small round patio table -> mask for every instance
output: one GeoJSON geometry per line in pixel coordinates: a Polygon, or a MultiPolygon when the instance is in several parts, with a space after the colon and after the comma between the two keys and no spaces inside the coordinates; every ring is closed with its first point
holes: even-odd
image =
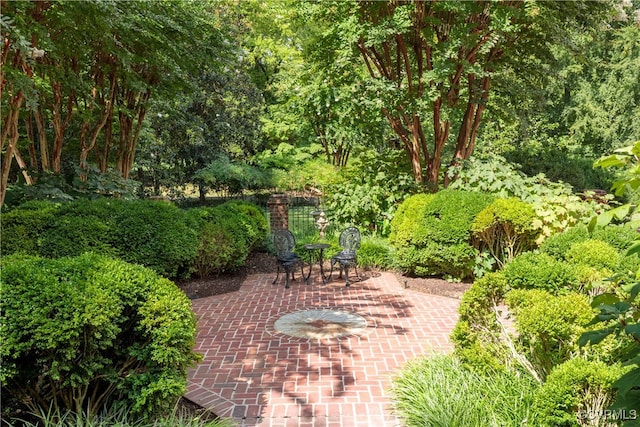
{"type": "Polygon", "coordinates": [[[320,272],[323,284],[331,278],[331,272],[329,272],[329,275],[325,277],[324,269],[323,264],[324,261],[323,256],[324,250],[330,247],[330,244],[322,243],[313,243],[304,245],[304,249],[309,252],[309,271],[307,277],[306,276],[307,284],[311,275],[313,264],[318,263],[320,267],[320,272]]]}

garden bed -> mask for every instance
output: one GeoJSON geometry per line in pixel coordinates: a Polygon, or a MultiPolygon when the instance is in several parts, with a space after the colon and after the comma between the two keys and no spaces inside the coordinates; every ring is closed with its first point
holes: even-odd
{"type": "MultiPolygon", "coordinates": [[[[238,290],[249,274],[275,274],[277,268],[274,255],[262,252],[255,252],[249,255],[245,265],[232,273],[226,273],[206,278],[187,281],[178,283],[179,287],[192,299],[202,298],[238,290]]],[[[400,285],[415,291],[455,298],[459,298],[472,284],[461,282],[451,282],[440,278],[426,277],[409,277],[397,272],[395,274],[400,285]]]]}

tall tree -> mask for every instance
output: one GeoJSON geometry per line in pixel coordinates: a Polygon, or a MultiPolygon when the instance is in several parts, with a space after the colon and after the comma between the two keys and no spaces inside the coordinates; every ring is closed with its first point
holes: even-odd
{"type": "Polygon", "coordinates": [[[76,158],[81,169],[86,168],[91,155],[103,171],[113,165],[126,180],[132,167],[139,138],[151,96],[174,94],[185,88],[186,76],[215,56],[215,50],[221,43],[221,37],[210,12],[210,3],[179,1],[129,2],[106,1],[102,2],[48,1],[2,1],[2,26],[3,38],[1,87],[3,130],[2,148],[8,147],[2,163],[2,179],[0,191],[0,206],[3,201],[13,160],[25,174],[41,171],[63,172],[62,158],[76,158]],[[23,159],[18,148],[25,148],[30,156],[30,171],[23,159]]]}
{"type": "Polygon", "coordinates": [[[323,19],[333,24],[333,31],[321,42],[340,47],[352,46],[358,50],[371,78],[369,87],[372,95],[382,100],[382,112],[402,142],[411,162],[414,178],[436,190],[441,183],[448,185],[448,178],[442,178],[441,168],[446,150],[451,152],[450,166],[470,156],[474,149],[483,115],[488,104],[494,76],[520,56],[543,56],[562,31],[569,27],[589,25],[605,7],[603,3],[578,1],[569,3],[506,1],[442,1],[388,0],[390,1],[322,2],[315,5],[314,19],[323,19]]]}

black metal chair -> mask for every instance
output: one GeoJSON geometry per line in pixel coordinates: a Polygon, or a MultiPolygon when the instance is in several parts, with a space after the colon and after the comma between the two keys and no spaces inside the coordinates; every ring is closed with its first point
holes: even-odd
{"type": "Polygon", "coordinates": [[[291,274],[291,279],[295,281],[294,271],[298,265],[300,266],[301,276],[305,278],[303,268],[304,262],[298,255],[294,253],[295,245],[295,239],[292,233],[288,230],[283,229],[274,231],[273,240],[277,263],[277,275],[271,284],[276,284],[279,276],[281,266],[285,273],[285,288],[289,288],[289,277],[291,274]]]}
{"type": "Polygon", "coordinates": [[[345,274],[346,286],[350,287],[349,276],[349,267],[353,266],[355,270],[357,279],[361,281],[357,269],[357,250],[359,249],[361,241],[361,232],[355,227],[348,227],[340,234],[339,243],[342,249],[341,251],[331,258],[331,273],[337,263],[339,266],[339,278],[341,278],[343,270],[345,274]]]}

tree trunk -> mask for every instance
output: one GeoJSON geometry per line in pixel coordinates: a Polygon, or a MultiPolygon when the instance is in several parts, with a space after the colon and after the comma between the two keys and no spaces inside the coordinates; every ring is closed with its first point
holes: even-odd
{"type": "Polygon", "coordinates": [[[44,120],[41,106],[38,106],[38,110],[34,112],[34,117],[36,125],[38,136],[40,156],[40,163],[42,170],[46,172],[50,170],[50,162],[48,145],[47,136],[45,130],[44,120]]]}
{"type": "Polygon", "coordinates": [[[14,153],[19,136],[18,129],[19,112],[25,97],[21,91],[11,99],[9,106],[9,110],[3,124],[0,141],[0,149],[5,151],[4,157],[1,162],[2,167],[0,179],[0,207],[3,205],[8,184],[8,179],[14,153]]]}
{"type": "Polygon", "coordinates": [[[62,151],[64,140],[64,134],[68,126],[74,110],[73,108],[74,98],[73,94],[70,94],[67,100],[66,112],[64,118],[62,115],[62,92],[60,82],[51,81],[51,85],[53,93],[53,104],[52,106],[53,118],[52,122],[55,136],[53,146],[53,153],[52,164],[54,172],[61,173],[61,165],[62,151]]]}
{"type": "Polygon", "coordinates": [[[137,94],[131,90],[127,90],[124,102],[124,107],[129,111],[135,112],[131,114],[121,110],[119,113],[120,129],[120,135],[118,151],[117,168],[123,178],[128,180],[135,157],[135,151],[145,115],[146,115],[146,102],[150,96],[150,90],[137,94]]]}

